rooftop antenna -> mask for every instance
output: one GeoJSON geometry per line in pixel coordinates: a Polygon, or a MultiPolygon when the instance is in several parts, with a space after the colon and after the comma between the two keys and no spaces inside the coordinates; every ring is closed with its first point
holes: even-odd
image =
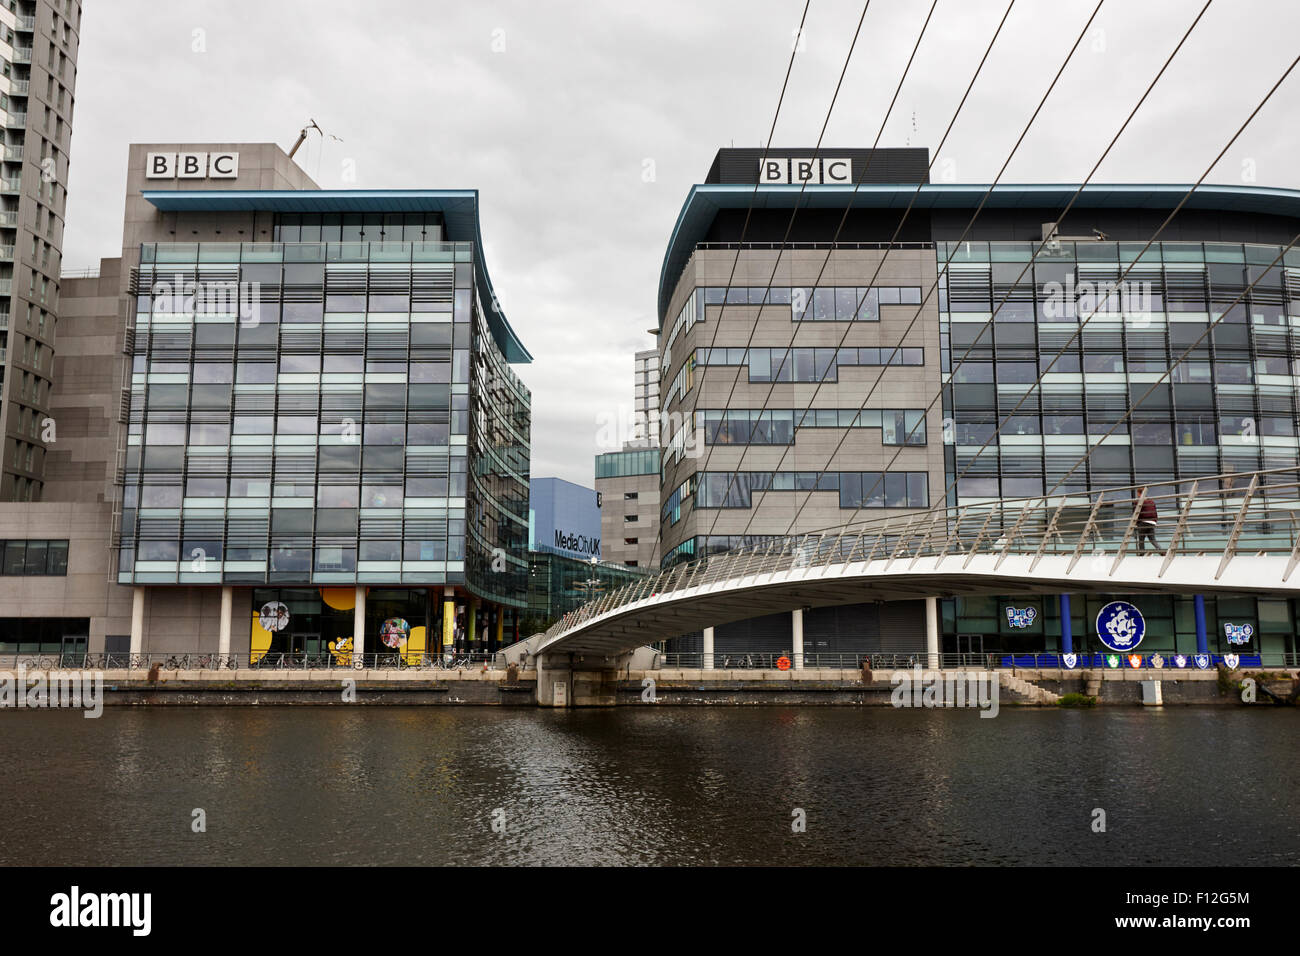
{"type": "Polygon", "coordinates": [[[324,138],[327,135],[332,139],[342,142],[341,138],[331,134],[325,134],[314,119],[309,119],[309,123],[305,126],[301,130],[298,138],[287,155],[291,160],[307,138],[309,131],[314,130],[324,138]]]}

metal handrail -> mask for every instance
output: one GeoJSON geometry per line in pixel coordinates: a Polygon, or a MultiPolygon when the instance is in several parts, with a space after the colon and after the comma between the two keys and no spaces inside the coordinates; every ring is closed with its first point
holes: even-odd
{"type": "MultiPolygon", "coordinates": [[[[449,657],[429,652],[372,652],[361,656],[271,652],[222,655],[202,653],[131,653],[37,652],[0,653],[0,672],[153,671],[162,679],[178,680],[183,675],[209,671],[234,677],[236,671],[271,675],[306,671],[354,675],[359,671],[392,670],[428,672],[433,680],[437,675],[506,670],[504,656],[499,652],[474,651],[449,657]]],[[[931,670],[926,653],[834,652],[804,652],[802,663],[804,669],[873,670],[922,668],[931,670]]],[[[942,668],[1021,669],[1058,667],[1059,650],[1017,652],[1005,651],[941,653],[937,665],[942,668]]],[[[713,653],[714,670],[793,670],[799,666],[793,651],[727,651],[713,653]],[[789,668],[781,667],[781,658],[786,658],[789,668]]],[[[1244,658],[1261,660],[1242,667],[1300,668],[1300,652],[1241,652],[1244,658]]],[[[701,652],[660,652],[653,669],[702,668],[704,659],[701,652]]],[[[1174,650],[1159,650],[1171,671],[1174,650]]],[[[1098,651],[1079,651],[1085,662],[1100,656],[1098,651]]],[[[1144,661],[1158,652],[1145,651],[1144,661]]],[[[1078,664],[1079,668],[1094,666],[1094,662],[1078,664]]]]}
{"type": "Polygon", "coordinates": [[[698,250],[731,250],[740,248],[747,249],[771,250],[794,249],[842,249],[869,250],[906,249],[917,250],[934,249],[933,241],[904,241],[900,242],[868,241],[769,241],[747,240],[743,242],[735,241],[708,241],[696,243],[694,248],[698,250]]]}
{"type": "Polygon", "coordinates": [[[364,670],[407,670],[456,671],[494,669],[501,665],[498,652],[474,650],[447,655],[429,651],[381,651],[362,654],[321,652],[317,653],[271,651],[222,655],[204,652],[154,652],[133,654],[128,652],[89,653],[84,651],[26,652],[6,652],[0,655],[0,671],[27,670],[150,670],[157,666],[160,675],[177,672],[254,670],[259,671],[292,671],[315,670],[349,671],[364,670]]]}

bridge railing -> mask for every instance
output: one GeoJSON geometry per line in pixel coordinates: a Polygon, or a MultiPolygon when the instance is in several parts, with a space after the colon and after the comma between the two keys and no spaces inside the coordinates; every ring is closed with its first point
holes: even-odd
{"type": "Polygon", "coordinates": [[[599,615],[642,600],[732,580],[757,579],[797,569],[816,569],[860,562],[913,563],[921,559],[961,557],[964,567],[975,556],[1032,556],[1031,571],[1044,555],[1070,555],[1069,570],[1086,559],[1098,574],[1112,573],[1127,556],[1153,554],[1162,559],[1150,569],[1159,578],[1178,555],[1206,555],[1219,558],[1216,578],[1238,554],[1287,555],[1285,580],[1300,562],[1300,469],[1292,467],[1268,470],[978,502],[851,522],[843,527],[765,538],[743,548],[711,553],[624,586],[566,614],[545,633],[549,640],[599,615]]]}
{"type": "MultiPolygon", "coordinates": [[[[944,669],[1056,669],[1062,667],[1061,655],[1058,651],[1026,652],[941,653],[938,657],[938,667],[944,669]]],[[[803,668],[886,671],[919,667],[925,670],[933,669],[926,653],[896,654],[867,652],[863,653],[804,653],[803,668]]],[[[731,671],[760,670],[783,670],[796,667],[793,651],[733,651],[712,654],[712,669],[731,671]],[[788,666],[781,667],[783,657],[788,666]]],[[[1238,666],[1242,668],[1300,668],[1300,653],[1280,652],[1240,653],[1238,666]]],[[[656,662],[657,669],[699,669],[704,667],[704,655],[699,652],[661,653],[656,662]]],[[[1145,652],[1142,657],[1143,669],[1155,669],[1154,658],[1158,655],[1163,669],[1176,673],[1175,650],[1157,652],[1145,652]]],[[[1080,652],[1076,658],[1075,668],[1105,667],[1104,655],[1092,652],[1080,652]]],[[[1184,669],[1196,669],[1192,651],[1184,654],[1184,669]]],[[[1222,662],[1222,655],[1213,654],[1211,666],[1215,667],[1222,662]]],[[[1132,669],[1125,654],[1118,663],[1125,669],[1132,669]]]]}
{"type": "Polygon", "coordinates": [[[359,670],[380,669],[461,670],[505,667],[505,662],[497,652],[478,651],[444,654],[428,651],[400,651],[372,652],[364,654],[321,652],[317,653],[271,651],[222,655],[211,653],[158,652],[133,654],[126,652],[92,653],[66,650],[45,652],[35,651],[4,652],[0,657],[0,672],[64,670],[149,670],[156,667],[161,674],[179,671],[222,671],[359,670]]]}

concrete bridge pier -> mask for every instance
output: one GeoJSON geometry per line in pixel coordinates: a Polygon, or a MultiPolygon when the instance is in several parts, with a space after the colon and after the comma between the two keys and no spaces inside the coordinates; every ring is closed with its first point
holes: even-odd
{"type": "Polygon", "coordinates": [[[585,654],[560,652],[538,655],[531,660],[537,671],[537,704],[542,707],[591,707],[614,706],[617,702],[616,695],[618,683],[630,670],[653,670],[658,654],[652,648],[644,647],[618,655],[585,654]]]}

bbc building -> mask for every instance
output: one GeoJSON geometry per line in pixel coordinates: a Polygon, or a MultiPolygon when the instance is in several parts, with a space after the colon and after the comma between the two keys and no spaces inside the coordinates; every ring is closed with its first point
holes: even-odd
{"type": "Polygon", "coordinates": [[[19,514],[0,509],[4,556],[0,651],[242,655],[345,655],[358,652],[485,652],[512,641],[527,594],[530,394],[511,367],[531,360],[499,307],[483,257],[476,190],[322,190],[274,144],[159,144],[130,146],[121,257],[102,260],[99,275],[65,280],[50,409],[58,433],[48,448],[42,494],[19,514]]]}
{"type": "MultiPolygon", "coordinates": [[[[925,149],[837,149],[776,151],[721,149],[703,183],[691,187],[668,243],[658,293],[662,413],[676,440],[664,442],[661,465],[661,545],[663,566],[787,535],[831,531],[851,518],[913,514],[922,509],[1214,476],[1297,465],[1297,387],[1300,371],[1300,249],[1268,268],[1300,228],[1300,191],[1250,186],[1202,186],[1144,254],[1142,248],[1191,187],[1180,185],[1088,185],[1053,234],[1049,229],[1072,199],[1076,186],[930,183],[925,149]],[[1126,285],[1144,289],[1142,299],[1083,311],[1059,309],[1061,294],[1116,281],[1131,267],[1126,285]],[[1143,400],[1148,388],[1226,311],[1223,322],[1143,400]]],[[[1057,595],[1020,594],[939,600],[942,652],[1031,653],[1060,650],[1061,626],[1057,595]]],[[[926,610],[919,600],[802,611],[805,653],[925,652],[926,610]]],[[[1203,595],[1211,652],[1295,654],[1298,604],[1287,598],[1203,595]],[[1226,624],[1254,634],[1246,645],[1225,643],[1226,624]]],[[[1195,594],[1134,597],[1148,624],[1144,650],[1170,652],[1196,649],[1195,594]]],[[[718,626],[715,651],[789,651],[792,623],[788,614],[718,626]]],[[[1100,650],[1090,622],[1113,596],[1074,596],[1070,618],[1085,650],[1100,650]]],[[[699,634],[669,641],[670,650],[699,650],[699,634]]]]}

